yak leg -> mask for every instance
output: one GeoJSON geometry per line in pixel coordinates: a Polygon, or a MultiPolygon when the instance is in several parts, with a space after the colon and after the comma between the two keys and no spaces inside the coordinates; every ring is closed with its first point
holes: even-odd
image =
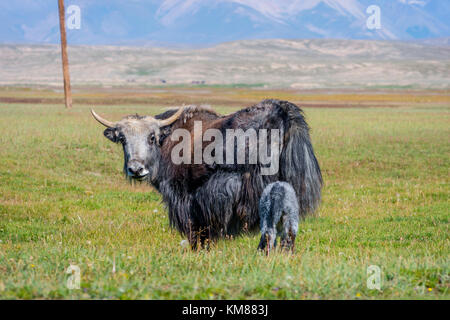
{"type": "Polygon", "coordinates": [[[195,195],[194,199],[193,211],[196,217],[195,224],[195,229],[192,235],[192,240],[191,245],[201,244],[202,247],[209,247],[210,243],[218,238],[238,233],[240,224],[240,218],[237,214],[235,209],[238,205],[241,188],[241,176],[236,173],[228,173],[222,172],[216,174],[202,186],[197,189],[195,195]]]}
{"type": "Polygon", "coordinates": [[[210,249],[211,237],[208,231],[209,228],[201,228],[195,227],[191,229],[187,235],[190,245],[192,250],[206,249],[210,249]]]}

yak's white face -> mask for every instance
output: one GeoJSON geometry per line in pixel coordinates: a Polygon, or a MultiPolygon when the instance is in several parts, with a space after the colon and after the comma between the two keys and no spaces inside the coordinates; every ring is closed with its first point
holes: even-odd
{"type": "Polygon", "coordinates": [[[155,181],[158,172],[160,156],[160,128],[176,121],[183,111],[181,107],[177,112],[167,119],[162,120],[158,120],[152,117],[129,116],[119,121],[114,123],[102,118],[93,111],[91,111],[95,119],[107,127],[104,132],[105,137],[114,142],[122,144],[124,153],[124,170],[129,179],[155,181]]]}
{"type": "Polygon", "coordinates": [[[115,127],[108,128],[104,131],[104,135],[109,139],[114,142],[122,144],[124,153],[124,170],[127,176],[132,179],[141,180],[146,179],[151,171],[155,173],[155,167],[159,158],[159,145],[157,145],[159,138],[159,128],[155,123],[144,120],[146,119],[132,116],[124,119],[116,123],[115,127]]]}

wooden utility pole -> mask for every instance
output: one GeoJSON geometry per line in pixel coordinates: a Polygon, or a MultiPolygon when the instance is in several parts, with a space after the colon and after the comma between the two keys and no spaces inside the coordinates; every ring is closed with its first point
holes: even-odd
{"type": "Polygon", "coordinates": [[[58,0],[59,14],[60,31],[61,37],[61,44],[62,64],[63,70],[64,86],[65,102],[66,108],[72,108],[72,101],[70,81],[69,68],[67,49],[66,31],[65,22],[65,13],[64,0],[58,0]]]}

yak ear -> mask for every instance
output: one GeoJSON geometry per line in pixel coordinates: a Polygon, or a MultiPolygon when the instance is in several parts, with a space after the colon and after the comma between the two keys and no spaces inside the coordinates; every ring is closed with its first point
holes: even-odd
{"type": "Polygon", "coordinates": [[[158,138],[158,145],[161,146],[166,138],[167,137],[171,134],[171,128],[168,126],[161,128],[160,131],[158,138]]]}
{"type": "Polygon", "coordinates": [[[116,143],[118,142],[118,137],[116,128],[106,128],[104,131],[104,136],[113,142],[116,143]]]}

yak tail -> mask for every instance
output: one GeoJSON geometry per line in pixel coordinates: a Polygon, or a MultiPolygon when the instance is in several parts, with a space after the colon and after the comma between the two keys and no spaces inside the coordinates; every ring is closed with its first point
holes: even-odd
{"type": "Polygon", "coordinates": [[[321,190],[323,182],[320,168],[314,153],[309,134],[309,128],[304,118],[302,110],[294,104],[286,101],[282,101],[280,106],[287,116],[285,124],[285,129],[280,162],[281,179],[290,183],[296,192],[299,204],[299,213],[302,218],[309,213],[313,213],[319,205],[321,198],[321,190]]]}

